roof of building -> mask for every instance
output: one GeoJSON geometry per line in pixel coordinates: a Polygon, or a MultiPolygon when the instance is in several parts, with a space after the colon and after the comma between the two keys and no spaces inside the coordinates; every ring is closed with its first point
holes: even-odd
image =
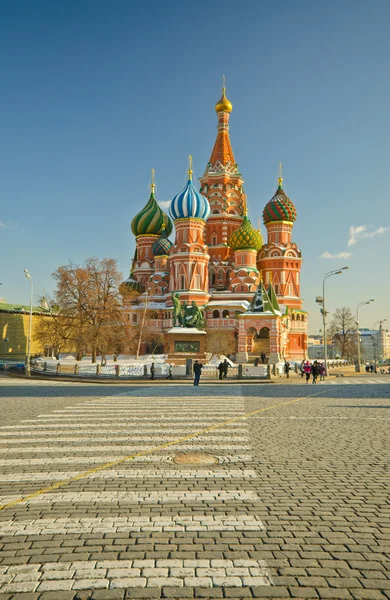
{"type": "Polygon", "coordinates": [[[264,208],[263,213],[263,222],[267,223],[271,221],[286,221],[293,222],[296,220],[297,212],[295,206],[289,197],[285,193],[282,187],[283,180],[280,176],[279,181],[279,185],[274,195],[264,208]]]}
{"type": "Polygon", "coordinates": [[[166,215],[158,204],[154,194],[154,184],[152,184],[152,190],[148,202],[144,207],[133,219],[131,223],[131,228],[132,232],[136,237],[140,235],[160,235],[163,224],[168,236],[172,232],[173,226],[170,218],[166,215]]]}
{"type": "MultiPolygon", "coordinates": [[[[18,313],[25,314],[30,312],[30,305],[21,305],[8,303],[4,302],[0,302],[0,312],[5,312],[18,313]]],[[[45,308],[41,306],[33,306],[32,309],[33,313],[46,314],[50,314],[51,312],[49,308],[45,308]]]]}
{"type": "Polygon", "coordinates": [[[246,215],[245,215],[239,228],[234,231],[228,238],[228,245],[233,251],[242,250],[260,250],[263,244],[263,240],[260,232],[255,229],[246,215]]]}
{"type": "Polygon", "coordinates": [[[208,201],[195,187],[192,180],[192,159],[190,156],[190,167],[188,171],[188,180],[186,185],[182,191],[173,198],[170,207],[170,214],[173,220],[190,218],[199,219],[206,221],[210,213],[210,206],[208,201]]]}

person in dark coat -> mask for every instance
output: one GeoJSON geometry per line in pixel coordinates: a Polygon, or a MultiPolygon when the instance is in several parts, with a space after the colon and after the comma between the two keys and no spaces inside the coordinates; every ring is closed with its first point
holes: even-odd
{"type": "Polygon", "coordinates": [[[263,351],[260,356],[261,359],[263,364],[265,363],[266,359],[266,355],[263,351]]]}
{"type": "Polygon", "coordinates": [[[317,378],[319,374],[319,367],[317,361],[314,361],[311,368],[312,379],[312,383],[315,384],[317,383],[317,378]]]}
{"type": "Polygon", "coordinates": [[[150,368],[151,380],[154,380],[155,376],[155,364],[153,361],[150,368]]]}
{"type": "Polygon", "coordinates": [[[289,378],[290,365],[289,362],[285,361],[284,367],[284,371],[286,375],[287,378],[289,378]]]}
{"type": "Polygon", "coordinates": [[[226,358],[225,359],[223,363],[223,378],[226,378],[227,376],[229,365],[229,364],[226,358]]]}
{"type": "Polygon", "coordinates": [[[200,385],[199,384],[201,373],[203,366],[198,360],[196,360],[193,367],[194,375],[194,385],[196,386],[200,385]]]}
{"type": "Polygon", "coordinates": [[[221,381],[223,378],[224,369],[224,365],[222,361],[221,361],[219,365],[218,364],[219,378],[221,381]]]}

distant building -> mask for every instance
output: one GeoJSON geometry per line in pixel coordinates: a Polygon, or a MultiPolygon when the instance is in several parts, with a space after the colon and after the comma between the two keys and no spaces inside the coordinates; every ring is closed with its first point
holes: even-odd
{"type": "Polygon", "coordinates": [[[384,360],[390,358],[390,332],[381,326],[379,330],[361,329],[359,330],[361,349],[361,353],[362,359],[367,361],[384,360]]]}

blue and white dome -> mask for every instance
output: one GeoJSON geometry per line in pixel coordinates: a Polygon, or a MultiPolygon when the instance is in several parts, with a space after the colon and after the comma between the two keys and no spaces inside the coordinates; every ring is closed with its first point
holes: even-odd
{"type": "Polygon", "coordinates": [[[192,180],[192,171],[191,166],[188,172],[189,176],[188,182],[183,190],[173,198],[170,207],[170,214],[173,220],[191,218],[196,218],[206,221],[210,214],[210,206],[208,200],[194,187],[192,180]]]}

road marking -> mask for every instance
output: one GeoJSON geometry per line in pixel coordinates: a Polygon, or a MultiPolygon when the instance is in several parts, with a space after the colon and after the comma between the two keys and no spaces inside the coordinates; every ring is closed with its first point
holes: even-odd
{"type": "Polygon", "coordinates": [[[62,518],[44,518],[31,520],[13,521],[4,521],[0,523],[0,531],[3,536],[38,535],[88,533],[104,533],[152,531],[158,532],[167,531],[195,532],[200,531],[261,531],[266,529],[259,516],[247,514],[236,514],[234,515],[217,515],[207,516],[199,515],[181,516],[177,515],[171,516],[118,516],[110,517],[76,518],[75,516],[62,518]]]}
{"type": "MultiPolygon", "coordinates": [[[[254,469],[245,469],[218,468],[212,469],[184,469],[180,468],[174,469],[159,468],[161,469],[131,469],[121,469],[100,471],[87,476],[87,479],[107,479],[111,478],[122,479],[143,479],[147,478],[154,479],[181,479],[185,478],[200,479],[206,478],[225,479],[239,478],[242,479],[253,479],[259,476],[254,469]]],[[[76,477],[80,472],[67,472],[43,471],[41,472],[14,472],[7,474],[0,474],[0,482],[18,482],[41,481],[60,481],[67,477],[76,477]]]]}
{"type": "Polygon", "coordinates": [[[166,448],[179,445],[183,442],[194,439],[202,435],[220,428],[227,424],[242,421],[260,413],[296,403],[300,401],[315,397],[326,393],[326,389],[310,395],[279,403],[253,411],[240,416],[236,416],[223,422],[204,428],[172,441],[126,456],[119,460],[106,463],[83,472],[74,477],[68,478],[64,480],[45,487],[33,493],[7,501],[0,506],[0,510],[4,510],[11,507],[36,498],[42,495],[70,484],[70,483],[84,478],[93,473],[113,467],[142,455],[156,452],[166,448]]]}
{"type": "MultiPolygon", "coordinates": [[[[138,492],[128,491],[120,491],[62,492],[50,493],[60,484],[55,484],[48,487],[45,495],[36,493],[30,494],[28,499],[29,505],[36,504],[77,503],[85,503],[92,506],[98,503],[116,503],[121,502],[122,506],[126,504],[158,504],[202,502],[206,503],[215,502],[220,502],[227,503],[237,501],[259,501],[259,497],[257,493],[251,490],[236,490],[232,491],[218,490],[206,490],[192,491],[180,490],[142,491],[138,492]]],[[[0,500],[9,504],[20,503],[17,496],[9,495],[3,495],[0,500]]],[[[75,481],[78,475],[69,479],[75,481]]]]}

